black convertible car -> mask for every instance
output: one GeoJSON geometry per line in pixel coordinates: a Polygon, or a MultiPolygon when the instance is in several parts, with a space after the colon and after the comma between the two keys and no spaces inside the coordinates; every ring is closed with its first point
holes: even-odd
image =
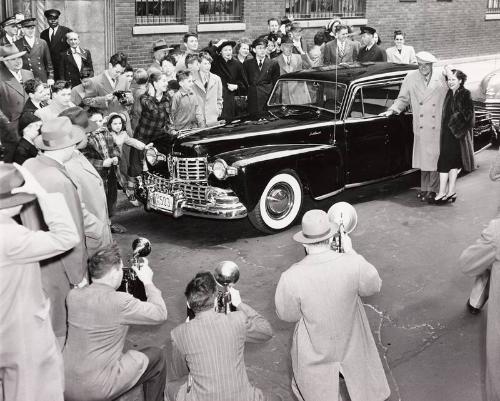
{"type": "MultiPolygon", "coordinates": [[[[248,217],[255,227],[264,232],[270,233],[285,229],[293,223],[299,214],[306,194],[317,200],[331,197],[348,188],[398,176],[412,171],[411,164],[413,136],[411,109],[397,116],[386,117],[380,116],[397,98],[403,78],[417,66],[382,63],[370,63],[331,67],[321,67],[284,75],[278,80],[268,101],[268,113],[258,121],[241,119],[220,126],[179,134],[173,142],[166,138],[155,141],[155,147],[147,152],[148,171],[137,189],[137,194],[147,210],[155,210],[178,217],[184,214],[211,218],[232,219],[248,217]]],[[[485,115],[478,115],[475,133],[475,149],[487,146],[491,138],[491,120],[485,115]]]]}

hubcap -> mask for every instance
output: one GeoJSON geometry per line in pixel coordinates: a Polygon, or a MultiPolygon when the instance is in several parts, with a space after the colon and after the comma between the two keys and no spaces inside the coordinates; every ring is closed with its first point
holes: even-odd
{"type": "Polygon", "coordinates": [[[266,199],[266,208],[268,215],[274,219],[281,219],[287,216],[293,206],[294,202],[294,195],[293,190],[289,184],[281,182],[273,186],[268,192],[266,199]]]}

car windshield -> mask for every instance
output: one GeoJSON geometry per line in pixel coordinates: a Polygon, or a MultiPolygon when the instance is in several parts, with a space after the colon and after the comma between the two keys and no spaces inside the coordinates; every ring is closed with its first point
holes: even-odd
{"type": "Polygon", "coordinates": [[[270,106],[296,105],[307,106],[311,106],[316,108],[325,109],[335,113],[339,113],[342,100],[346,90],[346,84],[321,81],[305,80],[291,80],[283,79],[278,81],[270,98],[268,104],[270,106]]]}

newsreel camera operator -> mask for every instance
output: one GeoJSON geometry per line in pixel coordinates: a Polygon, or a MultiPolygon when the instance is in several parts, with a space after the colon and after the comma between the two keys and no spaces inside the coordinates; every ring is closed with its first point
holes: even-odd
{"type": "Polygon", "coordinates": [[[275,302],[278,316],[284,321],[297,322],[294,332],[291,353],[293,373],[292,389],[298,400],[313,401],[323,400],[382,401],[389,397],[390,391],[364,308],[360,297],[372,295],[380,291],[381,281],[376,268],[353,250],[351,241],[342,224],[332,223],[323,210],[310,210],[302,218],[302,230],[294,235],[294,240],[302,244],[306,250],[305,258],[292,266],[282,274],[276,289],[275,302]],[[339,241],[342,245],[339,252],[332,249],[332,239],[336,233],[341,236],[339,241]]]}
{"type": "Polygon", "coordinates": [[[89,261],[89,273],[93,282],[88,286],[71,290],[67,298],[68,318],[68,338],[63,353],[65,368],[65,401],[92,401],[114,399],[137,385],[143,385],[144,399],[148,401],[163,401],[166,377],[166,361],[163,349],[150,347],[124,352],[124,344],[129,325],[155,325],[164,323],[167,318],[167,310],[160,291],[152,282],[153,272],[148,263],[147,259],[143,258],[139,266],[131,266],[144,285],[147,297],[146,303],[128,293],[116,291],[122,283],[123,271],[123,264],[117,244],[113,243],[98,251],[89,261]]]}
{"type": "Polygon", "coordinates": [[[237,310],[226,313],[217,309],[217,284],[212,272],[200,272],[188,283],[185,292],[189,308],[194,312],[195,317],[180,325],[171,331],[173,380],[168,382],[167,391],[170,401],[191,400],[263,401],[272,399],[250,384],[244,364],[244,342],[258,343],[268,341],[273,335],[269,322],[249,306],[242,302],[239,291],[231,286],[229,288],[231,303],[237,310]]]}

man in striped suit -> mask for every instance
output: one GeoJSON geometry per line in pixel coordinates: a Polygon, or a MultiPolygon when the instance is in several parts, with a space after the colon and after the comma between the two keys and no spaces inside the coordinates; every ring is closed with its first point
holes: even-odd
{"type": "Polygon", "coordinates": [[[171,332],[172,344],[172,364],[174,378],[188,377],[186,382],[179,386],[172,382],[166,387],[170,400],[237,401],[262,401],[267,400],[260,389],[254,387],[249,382],[244,362],[244,345],[245,341],[255,343],[268,341],[272,336],[270,323],[249,306],[241,302],[241,298],[238,291],[230,287],[231,303],[237,310],[226,314],[216,312],[214,307],[217,289],[216,282],[211,272],[200,272],[187,285],[185,292],[189,307],[195,312],[195,318],[178,326],[171,332]]]}

